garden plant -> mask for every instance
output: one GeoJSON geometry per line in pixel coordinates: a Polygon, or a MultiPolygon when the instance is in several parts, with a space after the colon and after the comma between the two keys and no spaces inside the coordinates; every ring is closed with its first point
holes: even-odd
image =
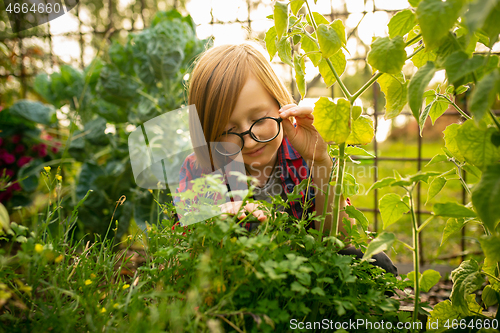
{"type": "MultiPolygon", "coordinates": [[[[162,112],[175,109],[184,102],[182,81],[194,56],[203,50],[206,41],[196,40],[193,20],[174,11],[158,13],[150,28],[129,38],[127,45],[113,44],[102,61],[97,57],[83,73],[64,66],[59,73],[37,78],[35,88],[52,107],[23,100],[3,112],[37,114],[69,104],[73,120],[65,149],[82,164],[72,205],[62,203],[63,168],[54,168],[59,163],[34,165],[24,176],[41,175],[51,199],[42,218],[32,217],[32,229],[10,221],[8,213],[0,204],[2,244],[0,267],[0,330],[25,332],[84,330],[166,331],[291,331],[292,317],[297,322],[360,320],[365,323],[416,323],[420,314],[427,317],[428,330],[440,332],[458,330],[494,332],[500,324],[499,311],[492,317],[484,316],[483,310],[500,302],[500,212],[496,206],[500,201],[500,121],[491,110],[500,92],[499,57],[491,52],[500,32],[500,1],[430,0],[409,0],[411,8],[396,13],[388,24],[389,36],[374,38],[366,60],[373,70],[373,77],[353,93],[341,79],[346,66],[346,31],[341,19],[331,21],[311,9],[307,0],[276,2],[271,17],[275,24],[266,32],[265,41],[271,60],[276,56],[294,69],[297,86],[302,98],[306,97],[305,64],[307,60],[317,67],[327,86],[337,84],[345,96],[336,100],[321,96],[314,106],[315,126],[329,146],[330,155],[337,160],[331,175],[333,182],[333,228],[324,233],[324,214],[310,214],[299,220],[276,211],[276,204],[287,205],[278,195],[271,204],[265,203],[270,217],[251,233],[239,225],[252,219],[251,215],[243,220],[215,218],[186,227],[178,224],[168,191],[134,191],[124,145],[127,124],[139,125],[162,112]],[[356,163],[356,156],[373,156],[359,145],[371,143],[374,133],[373,121],[355,101],[376,81],[386,98],[385,119],[395,118],[408,104],[422,131],[428,117],[434,122],[450,107],[463,116],[444,130],[445,149],[428,164],[442,163],[450,166],[448,172],[423,172],[402,176],[395,170],[394,176],[377,181],[369,190],[393,186],[405,189],[404,197],[392,192],[379,199],[384,229],[410,214],[413,237],[409,245],[390,232],[371,233],[366,216],[352,205],[344,209],[355,222],[339,221],[341,195],[356,195],[358,188],[354,176],[345,172],[347,163],[356,163]],[[452,272],[453,289],[449,300],[439,303],[430,311],[420,304],[420,292],[429,290],[442,277],[434,270],[421,271],[419,263],[419,233],[437,217],[448,217],[442,241],[469,222],[479,224],[485,232],[480,238],[484,261],[466,260],[452,272]],[[434,202],[432,216],[421,224],[417,222],[414,191],[419,182],[429,183],[427,202],[431,202],[452,178],[460,180],[472,201],[464,206],[455,202],[434,202]],[[371,255],[389,250],[394,242],[401,242],[413,252],[413,271],[399,279],[368,263],[371,255]],[[400,311],[400,303],[389,295],[412,286],[413,313],[400,311]],[[336,254],[348,243],[364,248],[365,255],[362,260],[336,254]],[[133,272],[127,270],[132,249],[143,255],[144,263],[133,272]],[[445,70],[446,83],[433,90],[425,90],[437,71],[445,70]],[[93,242],[78,233],[77,224],[95,225],[93,242]],[[121,238],[131,219],[147,231],[121,238]],[[454,102],[457,95],[469,94],[467,113],[454,102]],[[475,175],[480,181],[468,185],[463,176],[464,171],[475,175]],[[416,70],[408,81],[402,69],[405,65],[416,70]],[[320,221],[320,231],[305,228],[314,220],[320,221]],[[105,134],[106,124],[115,124],[116,134],[105,134]],[[338,223],[343,223],[348,234],[339,236],[338,223]],[[104,147],[90,159],[88,154],[97,147],[104,147]],[[473,294],[487,282],[479,299],[473,294]],[[78,116],[85,128],[76,129],[78,116]],[[164,43],[177,46],[166,49],[164,43]]],[[[196,179],[195,193],[203,197],[216,178],[196,179]]],[[[302,182],[287,199],[299,201],[309,182],[302,182]]],[[[418,331],[418,326],[408,325],[406,331],[418,331]]],[[[381,331],[364,326],[358,331],[381,331]]],[[[320,331],[315,326],[297,330],[320,331]]]]}

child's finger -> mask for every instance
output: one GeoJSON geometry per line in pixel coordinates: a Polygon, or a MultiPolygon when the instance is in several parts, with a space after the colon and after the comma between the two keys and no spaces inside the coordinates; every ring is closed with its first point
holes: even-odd
{"type": "Polygon", "coordinates": [[[290,108],[280,113],[280,116],[283,118],[292,116],[297,117],[306,117],[311,119],[313,118],[312,114],[314,110],[310,107],[301,107],[297,106],[297,107],[290,108]]]}
{"type": "Polygon", "coordinates": [[[286,111],[288,109],[293,108],[291,107],[296,107],[297,105],[293,103],[292,103],[290,104],[289,104],[282,106],[280,110],[279,111],[280,113],[286,111]]]}

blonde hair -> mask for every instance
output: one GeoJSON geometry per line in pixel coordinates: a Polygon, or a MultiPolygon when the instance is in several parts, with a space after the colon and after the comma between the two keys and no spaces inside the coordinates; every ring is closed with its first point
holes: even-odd
{"type": "MultiPolygon", "coordinates": [[[[284,85],[279,79],[265,56],[251,43],[246,42],[241,44],[231,44],[214,47],[204,52],[197,62],[191,75],[189,87],[188,105],[195,105],[200,122],[203,130],[203,134],[190,131],[193,147],[199,147],[206,143],[214,142],[224,130],[234,109],[236,102],[250,71],[260,82],[271,96],[281,105],[293,103],[293,98],[284,85]]],[[[219,168],[218,164],[223,162],[212,160],[210,150],[207,157],[206,149],[195,149],[197,162],[204,168],[219,168]]],[[[194,128],[194,119],[190,119],[190,128],[194,128]]]]}

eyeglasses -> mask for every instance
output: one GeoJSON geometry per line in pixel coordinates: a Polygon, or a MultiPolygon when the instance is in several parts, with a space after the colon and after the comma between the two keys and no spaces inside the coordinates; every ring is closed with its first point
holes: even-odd
{"type": "Polygon", "coordinates": [[[280,133],[282,118],[264,117],[255,121],[247,131],[240,133],[230,132],[226,132],[219,136],[215,145],[215,148],[218,153],[224,156],[230,156],[238,154],[244,148],[244,135],[249,134],[252,138],[254,140],[261,143],[269,142],[275,139],[280,133]]]}

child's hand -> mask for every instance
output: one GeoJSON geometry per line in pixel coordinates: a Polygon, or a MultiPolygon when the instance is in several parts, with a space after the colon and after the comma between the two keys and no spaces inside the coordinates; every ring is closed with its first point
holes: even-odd
{"type": "MultiPolygon", "coordinates": [[[[267,218],[263,210],[259,209],[259,205],[255,203],[247,203],[244,207],[242,213],[238,217],[239,221],[246,217],[245,211],[253,215],[261,222],[265,221],[267,218]]],[[[230,202],[220,205],[221,211],[225,214],[222,214],[222,219],[226,219],[229,215],[236,215],[240,209],[243,201],[236,201],[234,202],[230,202]]]]}
{"type": "Polygon", "coordinates": [[[327,151],[327,145],[313,125],[313,108],[305,106],[298,106],[295,104],[288,104],[279,109],[280,117],[284,119],[283,124],[284,133],[292,145],[306,161],[311,161],[314,159],[317,164],[330,163],[331,160],[327,151]],[[289,117],[295,117],[297,126],[295,127],[289,117]]]}

